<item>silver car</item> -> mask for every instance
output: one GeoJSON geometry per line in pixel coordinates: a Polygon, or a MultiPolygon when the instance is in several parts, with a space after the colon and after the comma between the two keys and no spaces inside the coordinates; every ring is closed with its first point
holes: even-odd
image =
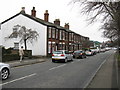
{"type": "Polygon", "coordinates": [[[10,68],[9,64],[1,63],[0,64],[0,79],[4,80],[8,78],[10,74],[10,68]]]}
{"type": "Polygon", "coordinates": [[[95,54],[94,53],[92,50],[86,50],[85,52],[87,56],[91,56],[95,54]]]}
{"type": "Polygon", "coordinates": [[[52,62],[59,61],[67,62],[68,60],[72,60],[73,59],[73,55],[68,51],[64,50],[57,50],[59,51],[54,51],[52,55],[52,62]]]}

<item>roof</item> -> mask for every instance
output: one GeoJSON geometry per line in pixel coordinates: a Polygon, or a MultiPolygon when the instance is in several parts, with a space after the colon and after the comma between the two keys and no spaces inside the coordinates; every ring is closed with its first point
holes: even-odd
{"type": "Polygon", "coordinates": [[[0,23],[3,24],[12,19],[21,14],[37,22],[46,26],[55,27],[55,28],[65,30],[69,32],[74,32],[70,30],[63,27],[50,22],[47,22],[39,18],[35,17],[32,16],[22,12],[18,13],[15,15],[6,20],[0,23]]]}
{"type": "MultiPolygon", "coordinates": [[[[79,34],[78,34],[71,30],[67,29],[66,28],[55,24],[50,22],[47,22],[39,18],[35,17],[32,16],[22,12],[18,13],[15,15],[6,20],[0,23],[3,24],[12,19],[20,15],[21,13],[24,17],[25,16],[37,22],[46,26],[54,27],[58,29],[65,30],[68,32],[77,34],[78,35],[83,36],[79,34]]],[[[84,35],[83,37],[85,37],[84,35]]]]}

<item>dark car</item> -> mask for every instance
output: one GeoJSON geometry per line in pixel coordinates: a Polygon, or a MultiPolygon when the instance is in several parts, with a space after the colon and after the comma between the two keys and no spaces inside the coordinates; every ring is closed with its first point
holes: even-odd
{"type": "Polygon", "coordinates": [[[83,58],[81,59],[86,58],[86,56],[85,51],[81,50],[77,50],[79,51],[74,51],[73,56],[73,58],[83,58]]]}

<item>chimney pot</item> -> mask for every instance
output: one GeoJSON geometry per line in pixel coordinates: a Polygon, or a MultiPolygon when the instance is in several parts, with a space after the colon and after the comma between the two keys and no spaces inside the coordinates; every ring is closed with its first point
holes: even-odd
{"type": "Polygon", "coordinates": [[[54,24],[61,26],[60,25],[60,19],[55,19],[54,24]]]}
{"type": "Polygon", "coordinates": [[[34,6],[33,9],[31,11],[31,16],[36,17],[36,11],[34,6]]]}
{"type": "Polygon", "coordinates": [[[21,9],[21,13],[25,13],[25,7],[22,7],[21,9]]]}
{"type": "Polygon", "coordinates": [[[44,14],[44,19],[47,23],[49,20],[49,14],[47,9],[44,14]]]}
{"type": "Polygon", "coordinates": [[[64,27],[67,29],[69,29],[69,23],[65,23],[64,27]]]}

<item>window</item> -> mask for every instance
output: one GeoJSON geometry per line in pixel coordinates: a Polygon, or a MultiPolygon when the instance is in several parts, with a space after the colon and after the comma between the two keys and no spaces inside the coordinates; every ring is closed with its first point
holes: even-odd
{"type": "Polygon", "coordinates": [[[59,50],[62,50],[62,43],[59,43],[59,50]]]}
{"type": "Polygon", "coordinates": [[[68,50],[68,45],[65,45],[66,50],[68,50]]]}
{"type": "Polygon", "coordinates": [[[14,49],[19,49],[19,43],[14,43],[14,49]]]}
{"type": "Polygon", "coordinates": [[[52,38],[55,38],[55,28],[52,28],[52,38]]]}
{"type": "Polygon", "coordinates": [[[65,50],[65,44],[61,45],[63,46],[62,49],[65,50]]]}
{"type": "Polygon", "coordinates": [[[69,51],[65,51],[65,54],[70,54],[69,51]]]}
{"type": "Polygon", "coordinates": [[[56,39],[58,39],[58,29],[56,29],[56,39]]]}
{"type": "Polygon", "coordinates": [[[68,40],[68,32],[66,32],[65,39],[68,40]]]}
{"type": "Polygon", "coordinates": [[[60,30],[60,40],[62,40],[62,30],[60,30]]]}
{"type": "Polygon", "coordinates": [[[63,40],[65,40],[65,31],[63,31],[63,40]]]}
{"type": "Polygon", "coordinates": [[[72,33],[72,38],[71,36],[72,39],[70,40],[74,41],[74,33],[72,33]]]}
{"type": "Polygon", "coordinates": [[[51,42],[48,42],[48,53],[51,53],[51,42]]]}
{"type": "Polygon", "coordinates": [[[71,37],[72,39],[71,34],[71,33],[69,33],[69,41],[71,41],[71,37]]]}
{"type": "Polygon", "coordinates": [[[48,35],[50,39],[51,37],[51,27],[49,27],[48,31],[48,35]]]}
{"type": "Polygon", "coordinates": [[[76,43],[76,36],[74,34],[74,40],[76,43]]]}
{"type": "Polygon", "coordinates": [[[15,38],[17,38],[17,33],[18,27],[14,26],[13,29],[12,37],[15,38]]]}
{"type": "Polygon", "coordinates": [[[53,54],[63,54],[63,52],[61,51],[54,51],[53,54]]]}

